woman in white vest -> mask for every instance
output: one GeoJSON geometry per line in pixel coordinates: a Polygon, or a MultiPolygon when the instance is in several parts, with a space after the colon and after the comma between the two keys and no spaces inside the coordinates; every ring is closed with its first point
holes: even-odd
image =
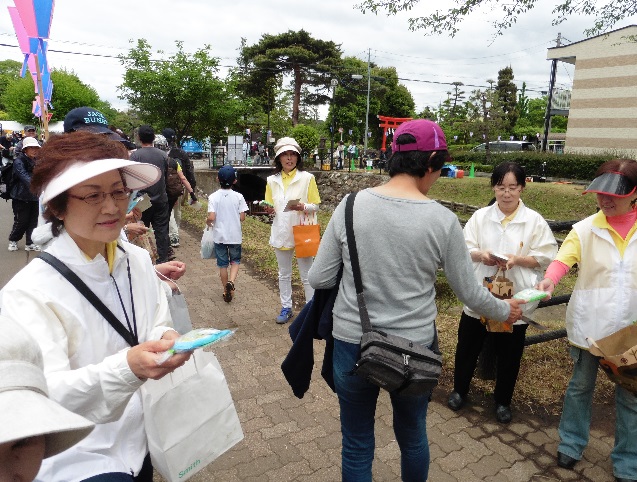
{"type": "MultiPolygon", "coordinates": [[[[294,138],[284,136],[275,144],[275,173],[267,178],[265,197],[269,212],[275,213],[269,244],[274,247],[278,265],[278,278],[282,309],[275,321],[281,325],[292,319],[292,288],[291,281],[295,242],[293,232],[293,225],[317,223],[316,214],[320,202],[320,198],[314,175],[304,171],[300,147],[294,138]],[[295,205],[288,206],[289,200],[300,200],[295,205]]],[[[304,289],[306,302],[312,298],[314,291],[308,282],[308,273],[313,261],[313,257],[296,258],[300,276],[304,289]]]]}
{"type": "MultiPolygon", "coordinates": [[[[578,277],[566,312],[566,324],[571,356],[574,361],[573,373],[566,392],[559,428],[560,443],[558,447],[557,462],[560,467],[572,469],[581,458],[589,439],[593,393],[598,370],[598,359],[589,353],[587,338],[599,340],[635,322],[637,314],[637,212],[635,205],[637,198],[637,160],[615,159],[606,162],[600,166],[593,181],[584,192],[596,193],[599,212],[575,224],[559,250],[556,258],[549,266],[538,288],[552,293],[556,285],[574,264],[578,264],[578,277]]],[[[614,474],[618,482],[637,481],[637,396],[617,385],[615,389],[615,408],[616,412],[615,443],[611,456],[614,474]]]]}

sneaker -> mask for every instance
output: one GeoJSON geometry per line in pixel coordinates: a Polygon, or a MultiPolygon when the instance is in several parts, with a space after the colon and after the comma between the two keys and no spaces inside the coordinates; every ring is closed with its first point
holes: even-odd
{"type": "Polygon", "coordinates": [[[279,315],[277,316],[276,321],[277,324],[284,324],[288,322],[292,317],[293,316],[292,309],[283,307],[279,315]]]}
{"type": "Polygon", "coordinates": [[[25,246],[25,251],[37,251],[37,252],[41,251],[41,247],[38,245],[33,243],[25,246]]]}
{"type": "Polygon", "coordinates": [[[13,241],[9,241],[8,250],[9,251],[17,251],[18,249],[17,242],[13,241]]]}
{"type": "Polygon", "coordinates": [[[179,247],[180,245],[179,238],[175,237],[170,239],[170,246],[174,248],[175,247],[179,247]]]}

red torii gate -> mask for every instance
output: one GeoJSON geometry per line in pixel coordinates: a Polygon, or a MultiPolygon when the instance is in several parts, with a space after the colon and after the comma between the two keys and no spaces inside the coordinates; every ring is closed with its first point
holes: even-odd
{"type": "Polygon", "coordinates": [[[408,121],[412,120],[412,118],[400,118],[392,117],[377,115],[377,117],[381,122],[379,125],[379,127],[383,128],[383,134],[381,150],[382,152],[386,152],[386,148],[387,128],[396,128],[401,124],[408,121]]]}

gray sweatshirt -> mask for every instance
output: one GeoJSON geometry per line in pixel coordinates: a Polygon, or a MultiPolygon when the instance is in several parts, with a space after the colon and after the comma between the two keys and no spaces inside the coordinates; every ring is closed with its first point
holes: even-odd
{"type": "MultiPolygon", "coordinates": [[[[354,228],[366,303],[373,327],[430,346],[434,337],[434,322],[437,315],[434,286],[437,270],[442,267],[450,285],[463,304],[490,318],[500,321],[506,320],[510,311],[508,304],[493,297],[475,278],[471,261],[457,216],[445,207],[432,200],[411,200],[387,197],[366,189],[357,195],[354,207],[354,228]]],[[[333,312],[333,337],[351,343],[359,343],[362,332],[345,230],[345,197],[334,212],[321,241],[318,253],[309,272],[309,283],[316,289],[335,286],[339,265],[344,264],[343,274],[333,312]]]]}

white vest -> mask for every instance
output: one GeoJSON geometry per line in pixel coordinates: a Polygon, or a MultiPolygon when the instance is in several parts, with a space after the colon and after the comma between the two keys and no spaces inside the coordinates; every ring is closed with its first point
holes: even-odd
{"type": "Polygon", "coordinates": [[[637,236],[633,235],[622,258],[608,230],[593,226],[594,215],[576,223],[573,227],[578,235],[581,246],[581,258],[578,276],[566,313],[566,326],[569,343],[588,350],[587,336],[597,341],[629,325],[637,319],[637,236]]]}
{"type": "Polygon", "coordinates": [[[310,213],[306,216],[303,211],[293,211],[283,212],[288,200],[299,199],[303,203],[308,203],[308,193],[310,182],[314,176],[306,171],[297,171],[295,177],[291,180],[285,193],[281,174],[272,175],[267,178],[267,182],[271,189],[273,202],[276,212],[272,226],[269,244],[276,248],[294,248],[295,245],[292,226],[305,223],[316,224],[316,213],[310,213]]]}

